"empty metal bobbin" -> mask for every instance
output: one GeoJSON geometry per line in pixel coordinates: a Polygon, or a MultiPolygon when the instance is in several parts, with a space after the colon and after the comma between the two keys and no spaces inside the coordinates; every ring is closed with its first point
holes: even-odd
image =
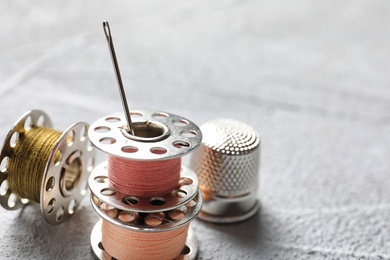
{"type": "Polygon", "coordinates": [[[235,120],[227,119],[216,119],[208,122],[201,126],[203,137],[201,145],[193,154],[191,158],[190,166],[198,176],[200,189],[203,195],[204,203],[199,218],[207,221],[219,223],[229,223],[241,221],[250,217],[256,213],[260,206],[257,196],[259,167],[260,159],[260,138],[257,132],[253,128],[246,124],[235,120]]]}

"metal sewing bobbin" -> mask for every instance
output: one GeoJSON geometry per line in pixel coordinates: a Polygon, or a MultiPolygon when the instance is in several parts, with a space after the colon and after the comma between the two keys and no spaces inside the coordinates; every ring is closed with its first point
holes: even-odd
{"type": "MultiPolygon", "coordinates": [[[[97,213],[105,220],[124,229],[139,232],[163,232],[181,227],[193,220],[199,214],[202,204],[202,198],[198,189],[198,180],[193,171],[181,165],[180,179],[176,188],[169,193],[158,197],[138,197],[131,194],[123,194],[115,189],[108,178],[107,162],[103,162],[94,169],[89,179],[89,185],[91,192],[91,202],[97,213]],[[150,213],[155,213],[163,217],[161,224],[157,225],[149,225],[145,217],[150,213]]],[[[149,161],[167,160],[183,156],[199,146],[202,136],[200,129],[190,121],[182,117],[165,112],[140,110],[131,112],[134,135],[128,132],[127,122],[123,113],[118,113],[106,116],[98,120],[91,125],[88,134],[91,141],[98,149],[112,156],[130,160],[149,161]]],[[[101,242],[101,220],[95,226],[91,234],[91,246],[96,256],[100,259],[113,259],[105,250],[101,242]]],[[[195,259],[198,251],[198,243],[194,232],[190,230],[187,237],[186,245],[183,249],[182,254],[174,259],[195,259]]]]}
{"type": "Polygon", "coordinates": [[[201,126],[203,137],[203,141],[199,148],[193,154],[191,159],[190,166],[195,172],[199,179],[200,189],[202,193],[204,201],[203,207],[199,216],[202,220],[219,223],[230,223],[244,220],[252,216],[258,211],[260,206],[257,197],[258,180],[260,156],[260,138],[257,132],[251,127],[241,122],[228,119],[216,119],[208,122],[201,126]]]}
{"type": "MultiPolygon", "coordinates": [[[[40,191],[40,208],[45,220],[49,223],[54,225],[63,223],[71,217],[75,212],[84,195],[87,193],[88,188],[87,183],[89,175],[93,168],[95,151],[88,140],[87,136],[88,124],[80,122],[70,126],[60,137],[51,151],[43,173],[40,191]]],[[[0,182],[1,188],[0,199],[0,203],[5,209],[12,210],[18,209],[29,202],[29,199],[22,198],[13,191],[8,185],[7,179],[11,174],[16,175],[21,173],[15,172],[11,172],[8,168],[10,161],[15,160],[14,150],[16,146],[23,142],[23,138],[27,132],[34,128],[52,128],[52,124],[51,120],[47,114],[40,110],[32,110],[23,115],[12,127],[4,141],[0,156],[1,167],[0,182]]]]}

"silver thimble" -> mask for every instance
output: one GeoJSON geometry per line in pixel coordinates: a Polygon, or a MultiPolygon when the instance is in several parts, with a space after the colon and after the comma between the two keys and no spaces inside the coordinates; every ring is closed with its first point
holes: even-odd
{"type": "Polygon", "coordinates": [[[253,128],[246,124],[235,120],[227,119],[216,119],[208,122],[201,126],[203,137],[200,147],[194,152],[190,163],[191,167],[197,175],[199,180],[199,186],[203,196],[204,202],[199,218],[207,221],[221,223],[230,223],[244,220],[255,214],[259,208],[259,202],[257,198],[258,180],[260,157],[260,138],[257,132],[253,128]]]}

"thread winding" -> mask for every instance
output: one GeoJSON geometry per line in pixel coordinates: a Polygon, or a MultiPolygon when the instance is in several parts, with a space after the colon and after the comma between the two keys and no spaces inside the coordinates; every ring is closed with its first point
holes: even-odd
{"type": "Polygon", "coordinates": [[[38,128],[34,127],[19,136],[19,140],[15,147],[12,151],[9,158],[9,167],[8,184],[12,191],[22,198],[25,198],[40,203],[40,193],[44,171],[49,157],[61,135],[61,132],[46,128],[38,128]]]}
{"type": "MultiPolygon", "coordinates": [[[[182,165],[180,156],[195,148],[201,136],[198,128],[190,122],[179,117],[160,112],[149,114],[158,121],[156,115],[164,117],[163,125],[176,135],[181,136],[187,141],[166,139],[158,140],[155,147],[150,146],[155,140],[151,139],[146,143],[141,142],[134,147],[130,146],[105,146],[113,141],[125,141],[127,136],[119,132],[112,121],[123,121],[123,118],[117,115],[109,116],[91,126],[90,137],[92,142],[98,147],[109,154],[107,160],[107,166],[102,165],[107,172],[98,176],[100,170],[91,174],[98,174],[90,179],[91,191],[97,198],[92,197],[95,208],[103,219],[97,240],[91,239],[95,253],[99,258],[102,251],[116,259],[146,259],[171,260],[179,257],[186,244],[190,220],[194,217],[193,208],[189,209],[190,215],[186,215],[189,202],[184,196],[189,195],[184,191],[178,189],[184,184],[180,182],[182,165]],[[164,147],[179,148],[188,147],[188,149],[178,149],[174,150],[177,157],[173,159],[164,147]],[[139,148],[139,154],[129,155],[129,153],[137,152],[139,148]],[[142,153],[149,148],[151,153],[142,153]],[[164,225],[171,221],[173,225],[164,225]],[[171,122],[165,125],[166,119],[171,122]],[[195,130],[185,130],[190,127],[195,130]],[[182,125],[189,125],[185,129],[182,125]],[[108,135],[101,135],[105,131],[108,135]],[[104,181],[104,185],[97,184],[104,181]],[[191,137],[185,136],[187,132],[191,137]],[[160,140],[165,145],[159,144],[160,140]],[[108,175],[108,182],[105,180],[108,175]],[[129,205],[128,209],[124,204],[129,205]]],[[[140,128],[139,137],[151,138],[156,134],[160,135],[160,121],[156,126],[140,128]]],[[[151,112],[136,112],[142,116],[151,112]]],[[[194,240],[191,236],[189,245],[194,240]]],[[[100,229],[100,224],[95,226],[100,229]]]]}
{"type": "Polygon", "coordinates": [[[102,243],[106,252],[117,259],[123,259],[142,260],[146,259],[151,260],[171,260],[178,257],[185,245],[189,224],[176,229],[164,232],[158,232],[154,233],[148,232],[140,232],[127,230],[112,224],[103,219],[102,226],[102,243]]]}
{"type": "Polygon", "coordinates": [[[115,189],[124,194],[129,195],[145,197],[161,196],[166,194],[177,188],[178,182],[180,178],[181,162],[181,158],[159,161],[142,161],[128,160],[112,156],[108,156],[108,176],[111,183],[115,189]]]}

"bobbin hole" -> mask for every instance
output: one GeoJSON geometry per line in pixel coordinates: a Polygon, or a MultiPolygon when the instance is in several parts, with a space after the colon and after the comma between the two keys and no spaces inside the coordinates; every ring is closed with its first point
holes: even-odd
{"type": "Polygon", "coordinates": [[[48,214],[52,213],[55,207],[56,200],[54,199],[56,198],[52,198],[47,205],[46,210],[48,214]]]}
{"type": "Polygon", "coordinates": [[[133,124],[134,134],[135,136],[139,137],[150,138],[159,137],[163,135],[165,131],[163,126],[155,122],[151,121],[146,121],[148,122],[136,122],[133,124]]]}
{"type": "Polygon", "coordinates": [[[172,219],[177,221],[182,219],[185,218],[186,214],[181,210],[176,209],[169,212],[169,217],[172,219]]]}
{"type": "Polygon", "coordinates": [[[46,183],[46,188],[45,188],[47,192],[48,192],[52,191],[55,185],[55,177],[53,176],[51,176],[46,183]]]}
{"type": "Polygon", "coordinates": [[[99,127],[95,127],[94,130],[95,132],[100,133],[106,133],[111,131],[112,130],[108,127],[104,126],[97,126],[99,127]]]}
{"type": "Polygon", "coordinates": [[[158,197],[154,197],[156,198],[152,198],[150,201],[150,204],[156,206],[161,206],[165,204],[166,202],[164,198],[158,197]]]}
{"type": "Polygon", "coordinates": [[[74,189],[78,186],[82,172],[83,168],[83,162],[81,158],[79,153],[77,151],[70,155],[66,162],[63,166],[61,170],[60,180],[61,184],[61,190],[63,195],[65,196],[69,196],[74,189]]]}
{"type": "Polygon", "coordinates": [[[179,126],[185,126],[189,124],[189,121],[182,119],[178,120],[174,120],[173,123],[174,125],[179,126]]]}
{"type": "Polygon", "coordinates": [[[186,177],[182,177],[181,179],[180,177],[179,184],[180,186],[187,185],[191,185],[193,183],[192,179],[186,177]]]}
{"type": "Polygon", "coordinates": [[[5,173],[7,170],[9,159],[9,158],[7,155],[6,158],[5,156],[1,162],[0,167],[0,171],[3,173],[5,173]]]}
{"type": "Polygon", "coordinates": [[[111,209],[109,210],[104,210],[104,213],[109,217],[113,219],[116,219],[118,215],[118,211],[115,209],[111,209]]]}
{"type": "Polygon", "coordinates": [[[93,148],[90,142],[88,140],[86,146],[87,146],[87,150],[88,152],[92,152],[93,150],[93,148]]]}
{"type": "Polygon", "coordinates": [[[181,252],[182,255],[186,255],[190,254],[191,250],[192,249],[188,246],[186,244],[181,252]]]}
{"type": "Polygon", "coordinates": [[[180,149],[184,147],[190,147],[190,143],[189,143],[185,141],[175,141],[174,143],[173,141],[173,146],[180,149]]]}
{"type": "Polygon", "coordinates": [[[101,194],[105,196],[113,196],[117,194],[116,190],[115,190],[111,188],[105,188],[101,190],[101,194]]]}
{"type": "Polygon", "coordinates": [[[68,207],[68,212],[70,215],[74,214],[75,210],[76,206],[77,208],[77,203],[75,199],[72,199],[69,204],[68,207]]]}
{"type": "Polygon", "coordinates": [[[109,117],[104,120],[110,123],[117,123],[121,121],[121,119],[117,117],[109,117]]]}
{"type": "Polygon", "coordinates": [[[0,196],[2,196],[6,195],[9,187],[8,182],[9,181],[5,180],[1,183],[0,188],[0,196]]]}
{"type": "Polygon", "coordinates": [[[131,196],[127,196],[123,198],[122,201],[124,204],[131,205],[135,205],[139,203],[139,199],[137,197],[131,196]]]}
{"type": "Polygon", "coordinates": [[[169,128],[165,125],[158,121],[149,120],[147,121],[141,121],[135,122],[132,124],[134,133],[134,135],[133,135],[128,132],[127,125],[123,126],[121,131],[123,135],[127,138],[137,141],[144,142],[153,142],[162,140],[168,137],[170,133],[170,132],[169,128]]]}
{"type": "Polygon", "coordinates": [[[151,213],[146,216],[144,220],[147,225],[149,226],[153,226],[153,227],[161,225],[165,217],[165,215],[164,214],[160,212],[161,213],[151,213]]]}
{"type": "Polygon", "coordinates": [[[155,113],[151,116],[154,118],[159,119],[164,119],[169,117],[170,116],[166,113],[161,112],[159,113],[155,113]]]}
{"type": "Polygon", "coordinates": [[[19,140],[19,134],[18,132],[14,132],[11,137],[10,140],[10,145],[11,147],[15,147],[17,143],[19,140]]]}
{"type": "Polygon", "coordinates": [[[102,202],[101,201],[100,208],[101,209],[105,211],[107,211],[115,209],[114,207],[102,202]]]}
{"type": "Polygon", "coordinates": [[[37,126],[42,127],[44,123],[45,120],[43,115],[39,116],[39,117],[37,121],[37,126]]]}
{"type": "Polygon", "coordinates": [[[127,153],[134,153],[138,151],[138,148],[133,146],[126,146],[121,148],[122,152],[127,153]]]}
{"type": "Polygon", "coordinates": [[[150,149],[150,151],[151,153],[159,155],[167,153],[167,150],[165,148],[159,147],[154,147],[150,149]]]}
{"type": "Polygon", "coordinates": [[[185,130],[180,133],[180,134],[185,137],[192,138],[198,135],[198,133],[192,130],[185,130]]]}
{"type": "Polygon", "coordinates": [[[24,128],[26,131],[30,129],[32,125],[32,120],[30,116],[28,116],[25,121],[24,126],[24,128]]]}
{"type": "Polygon", "coordinates": [[[85,126],[81,127],[81,128],[79,132],[80,137],[80,141],[83,142],[86,140],[87,132],[87,128],[88,127],[85,126]]]}
{"type": "Polygon", "coordinates": [[[116,142],[116,139],[111,137],[106,137],[102,138],[98,141],[103,144],[110,144],[108,145],[113,144],[116,142]]]}
{"type": "Polygon", "coordinates": [[[143,117],[143,114],[139,112],[130,112],[131,117],[134,118],[138,118],[143,117]]]}
{"type": "Polygon", "coordinates": [[[123,212],[125,211],[118,213],[118,219],[123,222],[128,222],[126,223],[134,221],[138,216],[137,213],[133,212],[123,212]]]}
{"type": "Polygon", "coordinates": [[[197,201],[193,199],[194,200],[189,201],[186,205],[186,207],[191,208],[195,206],[196,206],[197,202],[197,201]]]}
{"type": "Polygon", "coordinates": [[[97,176],[93,179],[97,182],[100,183],[108,183],[108,177],[106,176],[97,176]]]}
{"type": "Polygon", "coordinates": [[[18,196],[16,194],[12,193],[11,193],[8,199],[8,203],[7,201],[8,207],[13,208],[15,206],[18,199],[18,196]]]}
{"type": "Polygon", "coordinates": [[[105,250],[102,243],[100,241],[98,244],[99,249],[103,251],[105,250]]]}
{"type": "Polygon", "coordinates": [[[59,222],[63,216],[64,214],[64,207],[62,206],[57,210],[56,215],[56,221],[59,222]]]}
{"type": "Polygon", "coordinates": [[[62,160],[62,153],[59,149],[55,154],[54,159],[54,164],[55,166],[59,166],[62,160]]]}
{"type": "Polygon", "coordinates": [[[67,140],[67,144],[68,146],[72,146],[75,138],[75,134],[76,135],[74,130],[71,130],[68,134],[67,140]]]}
{"type": "Polygon", "coordinates": [[[88,172],[92,172],[92,171],[94,167],[95,162],[94,157],[89,157],[91,158],[88,158],[86,166],[87,166],[87,170],[88,172]]]}
{"type": "Polygon", "coordinates": [[[172,190],[172,195],[173,195],[180,198],[185,198],[183,197],[187,196],[187,192],[186,192],[183,190],[174,190],[173,192],[172,190]]]}

